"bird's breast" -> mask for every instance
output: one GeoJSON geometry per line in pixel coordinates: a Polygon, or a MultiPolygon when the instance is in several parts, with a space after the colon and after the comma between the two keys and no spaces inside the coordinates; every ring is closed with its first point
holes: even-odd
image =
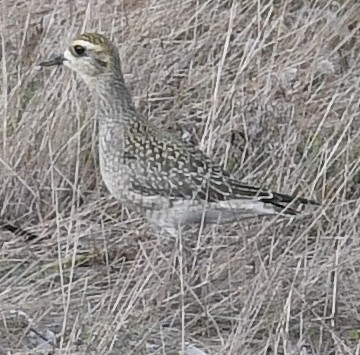
{"type": "Polygon", "coordinates": [[[99,153],[100,169],[103,180],[109,191],[115,197],[119,198],[119,193],[127,187],[128,183],[128,177],[127,168],[124,162],[124,142],[123,131],[115,125],[100,125],[99,140],[99,153]]]}

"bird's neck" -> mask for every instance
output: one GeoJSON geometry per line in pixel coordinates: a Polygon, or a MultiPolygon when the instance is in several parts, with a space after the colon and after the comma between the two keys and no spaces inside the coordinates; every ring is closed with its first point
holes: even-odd
{"type": "Polygon", "coordinates": [[[97,111],[97,114],[100,126],[105,125],[128,125],[133,118],[134,120],[135,108],[131,95],[123,79],[122,73],[115,74],[111,73],[98,78],[96,82],[92,85],[93,89],[93,95],[95,99],[97,111]]]}

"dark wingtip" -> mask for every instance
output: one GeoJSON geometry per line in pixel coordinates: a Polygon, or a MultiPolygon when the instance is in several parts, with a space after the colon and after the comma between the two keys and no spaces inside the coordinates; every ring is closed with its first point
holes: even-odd
{"type": "Polygon", "coordinates": [[[273,198],[274,198],[280,202],[289,203],[294,202],[298,204],[302,204],[306,205],[310,204],[311,205],[320,205],[322,204],[314,200],[305,198],[300,196],[294,195],[286,195],[278,193],[273,193],[273,198]]]}
{"type": "Polygon", "coordinates": [[[48,67],[57,65],[58,66],[63,64],[65,60],[64,56],[62,55],[51,60],[39,63],[39,66],[44,67],[48,67]]]}
{"type": "Polygon", "coordinates": [[[319,206],[322,204],[314,200],[308,199],[301,197],[280,194],[278,193],[273,193],[273,199],[267,199],[263,198],[262,201],[270,203],[278,208],[283,213],[286,215],[290,215],[295,216],[301,212],[297,209],[301,205],[312,205],[319,206]],[[291,205],[294,204],[295,208],[291,205]]]}

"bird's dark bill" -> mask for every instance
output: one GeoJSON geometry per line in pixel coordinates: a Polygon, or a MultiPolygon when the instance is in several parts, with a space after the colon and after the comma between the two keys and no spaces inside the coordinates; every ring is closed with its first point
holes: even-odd
{"type": "Polygon", "coordinates": [[[65,60],[64,56],[58,56],[52,60],[39,63],[40,66],[44,67],[48,67],[58,65],[62,65],[65,60]]]}

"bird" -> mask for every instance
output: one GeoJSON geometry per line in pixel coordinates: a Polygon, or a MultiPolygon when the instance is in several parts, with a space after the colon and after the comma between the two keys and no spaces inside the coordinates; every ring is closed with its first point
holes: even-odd
{"type": "Polygon", "coordinates": [[[289,217],[296,215],[300,205],[319,205],[316,201],[302,197],[279,193],[247,184],[234,178],[224,169],[195,145],[184,141],[146,119],[137,111],[131,94],[125,82],[118,47],[103,35],[98,33],[86,32],[75,37],[62,54],[50,60],[39,63],[42,68],[59,65],[63,65],[78,74],[89,88],[96,107],[99,127],[99,156],[101,176],[110,194],[124,204],[128,209],[137,211],[145,217],[155,229],[177,238],[180,228],[202,223],[206,225],[233,223],[250,218],[279,215],[289,217]]]}

